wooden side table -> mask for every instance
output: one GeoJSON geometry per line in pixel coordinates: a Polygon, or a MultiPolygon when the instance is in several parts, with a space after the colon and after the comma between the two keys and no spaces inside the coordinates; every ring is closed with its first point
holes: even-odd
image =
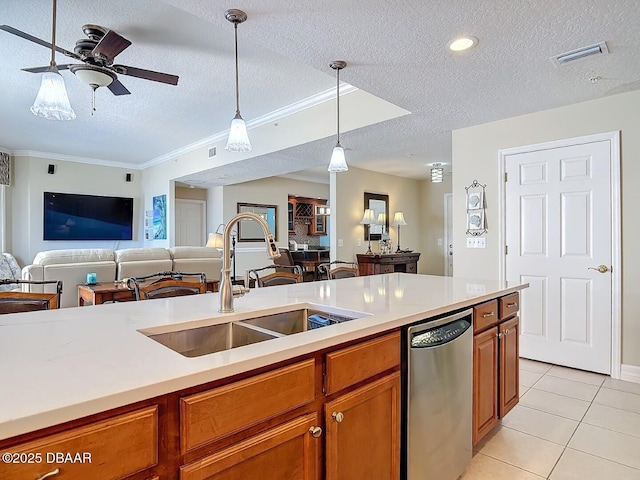
{"type": "Polygon", "coordinates": [[[417,263],[421,253],[413,253],[373,254],[357,254],[357,258],[359,269],[359,275],[362,276],[391,273],[417,273],[417,263]]]}
{"type": "MultiPolygon", "coordinates": [[[[82,284],[77,284],[78,298],[78,306],[93,305],[99,305],[108,302],[120,302],[135,301],[136,299],[134,290],[130,290],[120,282],[103,282],[92,285],[82,284]]],[[[216,280],[206,281],[207,287],[207,292],[218,292],[219,282],[216,280]]]]}

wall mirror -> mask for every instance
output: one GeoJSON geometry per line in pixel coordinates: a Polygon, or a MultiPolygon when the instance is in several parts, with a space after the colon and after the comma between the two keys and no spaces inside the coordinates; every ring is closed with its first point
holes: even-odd
{"type": "MultiPolygon", "coordinates": [[[[237,213],[247,212],[254,213],[262,217],[266,222],[276,242],[278,240],[277,233],[277,205],[272,205],[245,203],[237,203],[237,213]]],[[[252,220],[243,219],[238,222],[238,241],[245,242],[262,242],[265,240],[262,228],[256,221],[252,220]]]]}
{"type": "Polygon", "coordinates": [[[364,225],[364,239],[368,241],[369,230],[370,228],[370,239],[374,241],[380,240],[384,229],[388,233],[389,223],[388,207],[389,197],[385,194],[377,194],[366,192],[364,194],[364,209],[372,209],[374,212],[374,218],[377,220],[380,214],[384,214],[384,224],[380,224],[364,225]]]}

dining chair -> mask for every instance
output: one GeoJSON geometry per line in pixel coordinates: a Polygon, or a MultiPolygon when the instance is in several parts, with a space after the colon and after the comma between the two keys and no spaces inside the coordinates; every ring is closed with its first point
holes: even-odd
{"type": "Polygon", "coordinates": [[[338,260],[335,261],[318,265],[317,270],[319,279],[337,279],[354,277],[359,276],[359,271],[357,263],[353,262],[349,262],[338,260]]]}
{"type": "Polygon", "coordinates": [[[135,291],[136,300],[144,300],[200,294],[206,293],[206,277],[204,273],[184,273],[176,271],[167,271],[141,277],[129,278],[127,282],[127,286],[135,291]]]}
{"type": "MultiPolygon", "coordinates": [[[[293,257],[289,249],[285,248],[279,248],[280,257],[274,259],[273,261],[275,265],[277,265],[276,271],[291,271],[284,268],[279,269],[279,267],[292,267],[296,265],[293,259],[293,257]]],[[[297,265],[300,267],[302,276],[303,282],[314,281],[315,279],[315,272],[311,270],[305,270],[301,265],[297,265]]]]}
{"type": "Polygon", "coordinates": [[[30,292],[19,290],[0,291],[0,314],[18,313],[25,312],[56,309],[60,308],[60,297],[62,292],[63,282],[58,280],[40,281],[12,279],[0,279],[0,285],[5,286],[10,285],[14,285],[21,288],[26,285],[54,285],[53,292],[42,293],[30,292]]]}
{"type": "Polygon", "coordinates": [[[301,266],[296,265],[290,266],[278,265],[280,266],[270,265],[255,269],[251,269],[247,271],[247,276],[249,279],[254,278],[258,287],[266,287],[280,285],[300,283],[303,281],[301,266]],[[263,275],[263,274],[258,273],[267,270],[273,270],[273,273],[263,275]]]}

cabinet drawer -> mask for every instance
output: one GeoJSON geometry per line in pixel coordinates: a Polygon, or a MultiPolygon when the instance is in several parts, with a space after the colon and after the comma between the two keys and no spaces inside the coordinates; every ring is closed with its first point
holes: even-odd
{"type": "Polygon", "coordinates": [[[35,479],[59,467],[62,480],[85,480],[90,479],[115,480],[156,465],[158,461],[158,406],[153,406],[94,423],[7,448],[11,453],[32,455],[41,454],[40,463],[1,464],[0,472],[3,480],[12,480],[35,479]],[[68,454],[72,456],[62,457],[58,454],[68,454]]]}
{"type": "Polygon", "coordinates": [[[407,264],[406,265],[406,273],[416,273],[417,271],[417,264],[415,263],[409,263],[407,264]]]}
{"type": "Polygon", "coordinates": [[[519,293],[515,291],[515,293],[502,297],[498,300],[499,302],[499,316],[500,320],[502,320],[510,317],[517,313],[519,309],[519,293]]]}
{"type": "Polygon", "coordinates": [[[392,264],[384,264],[380,265],[380,271],[382,274],[393,273],[394,273],[394,265],[392,264]]]}
{"type": "Polygon", "coordinates": [[[498,323],[499,318],[498,315],[498,303],[496,299],[476,306],[473,309],[474,333],[477,333],[486,329],[498,323]]]}
{"type": "Polygon", "coordinates": [[[315,373],[315,361],[311,359],[204,392],[181,398],[180,403],[180,437],[182,454],[200,446],[311,402],[315,399],[314,379],[315,373]]]}
{"type": "Polygon", "coordinates": [[[328,395],[392,368],[400,364],[400,334],[398,332],[368,341],[327,354],[326,359],[326,394],[328,395]]]}

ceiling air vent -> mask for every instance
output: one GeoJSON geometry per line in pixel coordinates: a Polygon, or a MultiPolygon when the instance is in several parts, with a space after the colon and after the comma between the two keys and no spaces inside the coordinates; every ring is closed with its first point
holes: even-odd
{"type": "Polygon", "coordinates": [[[211,158],[216,157],[217,153],[217,148],[215,145],[214,147],[210,147],[208,150],[208,158],[211,158]]]}
{"type": "Polygon", "coordinates": [[[551,57],[551,60],[558,66],[566,65],[567,63],[584,58],[589,56],[601,54],[608,54],[609,52],[605,41],[567,52],[551,57]]]}

